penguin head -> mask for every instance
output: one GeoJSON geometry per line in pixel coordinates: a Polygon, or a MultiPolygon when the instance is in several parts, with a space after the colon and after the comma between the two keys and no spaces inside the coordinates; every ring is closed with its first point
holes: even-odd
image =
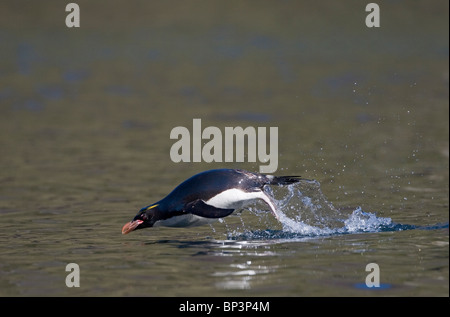
{"type": "Polygon", "coordinates": [[[132,231],[149,227],[152,227],[158,219],[157,215],[158,209],[158,204],[153,204],[148,206],[141,209],[138,213],[133,219],[133,220],[125,224],[122,229],[122,234],[127,234],[132,231]]]}

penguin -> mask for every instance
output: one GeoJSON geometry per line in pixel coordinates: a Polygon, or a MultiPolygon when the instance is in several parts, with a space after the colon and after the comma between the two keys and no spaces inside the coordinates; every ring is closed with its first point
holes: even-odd
{"type": "Polygon", "coordinates": [[[157,202],[142,208],[132,220],[124,225],[122,229],[122,234],[127,234],[135,230],[151,227],[165,226],[170,227],[186,227],[197,226],[210,223],[220,218],[226,217],[235,211],[260,200],[266,203],[274,215],[278,219],[277,211],[273,199],[262,189],[267,185],[286,185],[299,182],[302,178],[298,176],[278,176],[268,175],[237,169],[215,169],[202,172],[191,177],[183,182],[164,198],[157,202]]]}

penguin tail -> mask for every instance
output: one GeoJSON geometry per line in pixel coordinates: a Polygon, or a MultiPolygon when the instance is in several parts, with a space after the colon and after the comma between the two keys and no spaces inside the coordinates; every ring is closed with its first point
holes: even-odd
{"type": "Polygon", "coordinates": [[[272,185],[287,185],[299,182],[301,180],[302,180],[301,176],[271,176],[269,184],[272,185]]]}

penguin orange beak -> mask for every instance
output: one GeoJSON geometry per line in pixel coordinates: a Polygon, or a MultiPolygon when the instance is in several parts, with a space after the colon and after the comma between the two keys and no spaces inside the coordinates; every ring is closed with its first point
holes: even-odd
{"type": "Polygon", "coordinates": [[[136,229],[143,221],[141,220],[134,220],[125,224],[122,229],[122,234],[127,234],[132,231],[136,229]]]}

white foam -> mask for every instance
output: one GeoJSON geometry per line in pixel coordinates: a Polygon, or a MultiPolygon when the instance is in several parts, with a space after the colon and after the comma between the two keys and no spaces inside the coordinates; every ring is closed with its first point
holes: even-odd
{"type": "MultiPolygon", "coordinates": [[[[273,199],[277,209],[278,218],[285,233],[293,233],[302,236],[319,236],[337,234],[365,232],[376,232],[393,224],[391,218],[378,217],[375,213],[367,212],[363,211],[360,207],[355,208],[351,213],[346,215],[331,204],[325,197],[320,188],[320,183],[316,181],[310,182],[302,182],[286,186],[287,191],[282,196],[273,199]]],[[[267,194],[273,197],[275,193],[270,190],[266,190],[267,194]]]]}

